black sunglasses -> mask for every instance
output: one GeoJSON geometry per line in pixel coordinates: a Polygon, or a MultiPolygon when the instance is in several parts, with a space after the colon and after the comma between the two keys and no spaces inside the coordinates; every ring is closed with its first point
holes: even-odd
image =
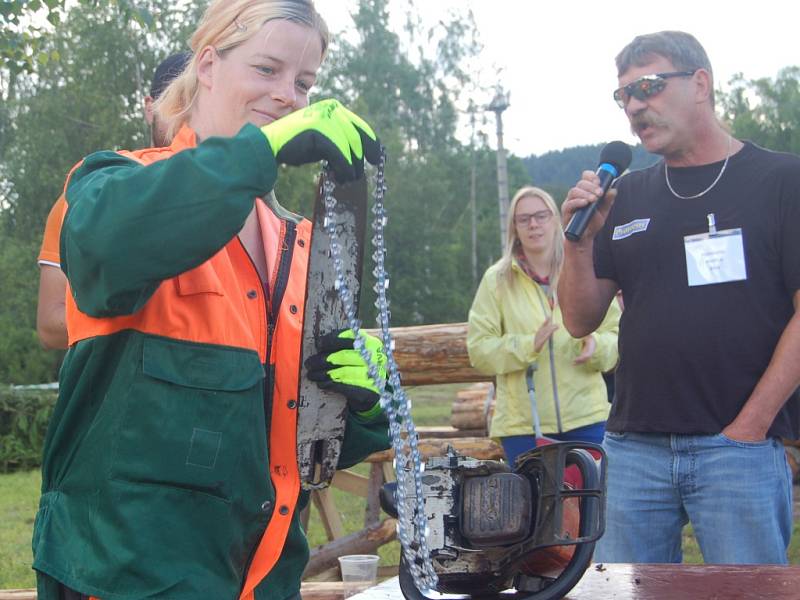
{"type": "Polygon", "coordinates": [[[678,71],[652,74],[641,77],[623,87],[616,89],[613,94],[614,99],[620,108],[624,108],[630,98],[633,97],[641,101],[645,100],[660,93],[666,86],[666,79],[674,77],[688,77],[694,75],[697,69],[692,70],[678,71]]]}

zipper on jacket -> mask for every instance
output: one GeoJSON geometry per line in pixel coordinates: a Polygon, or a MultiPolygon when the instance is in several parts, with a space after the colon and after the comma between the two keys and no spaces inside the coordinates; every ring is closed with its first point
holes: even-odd
{"type": "MultiPolygon", "coordinates": [[[[270,367],[271,349],[280,306],[287,286],[293,251],[293,247],[296,234],[296,225],[292,222],[284,221],[286,228],[285,236],[280,241],[280,255],[277,272],[274,279],[275,283],[274,288],[270,291],[268,282],[262,284],[264,289],[265,298],[268,302],[267,307],[267,336],[266,357],[267,367],[270,372],[274,374],[275,370],[270,367]]],[[[270,383],[267,389],[265,389],[264,401],[265,419],[267,423],[271,423],[271,414],[273,385],[270,383]]]]}
{"type": "MultiPolygon", "coordinates": [[[[284,237],[281,241],[280,256],[278,267],[275,278],[275,282],[270,301],[270,318],[269,323],[273,324],[276,322],[280,305],[287,286],[289,271],[293,254],[293,249],[296,236],[296,224],[290,221],[284,221],[286,228],[286,232],[284,237]]],[[[268,352],[270,348],[270,340],[268,337],[268,352]]]]}
{"type": "MultiPolygon", "coordinates": [[[[267,316],[266,369],[267,373],[264,384],[264,395],[263,404],[267,439],[269,444],[269,430],[271,426],[271,414],[274,376],[275,370],[271,366],[270,361],[271,349],[279,308],[288,283],[288,278],[296,235],[296,224],[285,220],[286,234],[280,242],[280,255],[274,288],[270,294],[269,282],[261,282],[265,303],[265,309],[267,316]]],[[[252,561],[261,539],[261,537],[251,550],[244,567],[242,584],[240,590],[244,587],[246,575],[249,571],[252,561]]],[[[250,260],[253,269],[257,271],[255,264],[245,249],[245,253],[250,260]]]]}
{"type": "Polygon", "coordinates": [[[266,353],[267,362],[269,366],[272,344],[272,340],[276,326],[279,310],[288,282],[289,271],[293,254],[293,248],[296,235],[296,226],[293,222],[285,221],[286,231],[285,235],[281,242],[280,257],[275,279],[275,286],[270,295],[268,283],[264,284],[265,293],[269,299],[267,321],[267,344],[266,353]]]}

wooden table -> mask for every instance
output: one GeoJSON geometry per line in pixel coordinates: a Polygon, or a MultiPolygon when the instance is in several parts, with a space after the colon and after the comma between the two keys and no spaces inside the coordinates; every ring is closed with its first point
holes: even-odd
{"type": "MultiPolygon", "coordinates": [[[[592,564],[575,588],[566,596],[565,600],[793,600],[800,599],[800,566],[691,565],[653,564],[634,565],[622,564],[592,564]]],[[[351,598],[351,600],[404,600],[396,576],[351,598]]]]}
{"type": "MultiPolygon", "coordinates": [[[[644,565],[612,564],[594,564],[588,569],[582,579],[564,600],[800,600],[800,566],[793,566],[673,565],[654,564],[644,565]]],[[[300,590],[304,600],[342,600],[343,587],[340,582],[319,583],[306,581],[300,590]]],[[[396,576],[353,597],[349,600],[404,600],[396,576]]],[[[36,590],[0,590],[0,600],[36,600],[36,590]]],[[[442,599],[458,597],[441,595],[442,599]]]]}

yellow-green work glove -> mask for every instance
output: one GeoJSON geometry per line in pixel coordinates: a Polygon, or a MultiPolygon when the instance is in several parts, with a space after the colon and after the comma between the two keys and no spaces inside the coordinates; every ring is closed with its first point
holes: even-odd
{"type": "MultiPolygon", "coordinates": [[[[379,399],[380,393],[368,372],[368,367],[358,350],[354,348],[354,331],[349,329],[324,335],[319,341],[319,353],[308,358],[305,362],[308,379],[316,382],[320,388],[340,393],[345,396],[351,410],[364,417],[373,417],[380,413],[379,399]]],[[[386,355],[381,340],[363,332],[365,346],[378,370],[381,378],[386,381],[386,355]]]]}
{"type": "Polygon", "coordinates": [[[261,128],[278,163],[296,166],[325,159],[333,170],[336,181],[343,182],[358,179],[364,174],[363,162],[365,158],[372,164],[377,164],[380,157],[380,145],[372,128],[362,119],[347,109],[336,100],[330,99],[314,103],[277,120],[261,128]]]}

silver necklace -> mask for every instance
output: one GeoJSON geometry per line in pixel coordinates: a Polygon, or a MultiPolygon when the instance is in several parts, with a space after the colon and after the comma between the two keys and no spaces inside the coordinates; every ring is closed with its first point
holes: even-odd
{"type": "Polygon", "coordinates": [[[677,193],[671,185],[669,179],[667,162],[665,160],[665,178],[666,184],[670,192],[676,197],[683,200],[687,200],[699,198],[709,192],[720,180],[726,169],[731,154],[733,137],[729,135],[729,140],[727,154],[719,173],[713,182],[704,190],[698,194],[687,196],[683,196],[677,193]]]}

